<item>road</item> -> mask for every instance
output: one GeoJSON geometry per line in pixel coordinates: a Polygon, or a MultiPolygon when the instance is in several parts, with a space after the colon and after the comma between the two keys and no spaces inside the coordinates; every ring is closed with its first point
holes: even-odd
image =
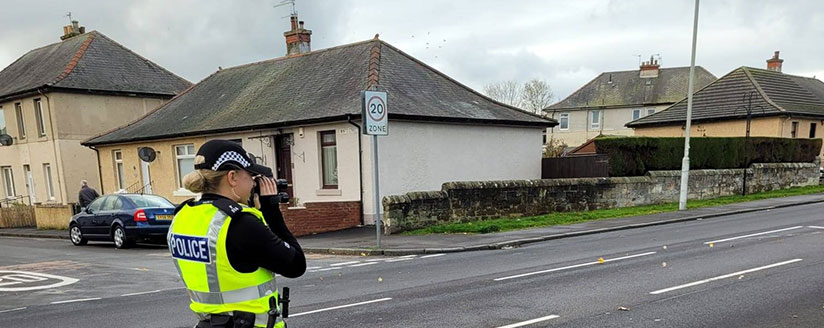
{"type": "MultiPolygon", "coordinates": [[[[279,278],[278,285],[292,288],[290,327],[724,327],[824,327],[824,204],[812,204],[716,218],[548,241],[505,250],[392,257],[310,256],[308,273],[297,279],[279,278]]],[[[163,246],[145,246],[121,251],[104,242],[77,248],[64,240],[0,238],[0,278],[11,271],[45,273],[78,280],[67,285],[37,290],[3,291],[14,286],[30,287],[53,282],[59,279],[7,285],[0,279],[0,327],[191,327],[195,321],[187,306],[187,297],[163,246]]]]}

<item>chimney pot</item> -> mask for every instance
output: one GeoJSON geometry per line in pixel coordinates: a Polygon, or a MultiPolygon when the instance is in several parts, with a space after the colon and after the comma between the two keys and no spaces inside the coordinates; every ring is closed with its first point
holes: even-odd
{"type": "Polygon", "coordinates": [[[304,21],[299,21],[299,29],[304,29],[304,21]]]}
{"type": "Polygon", "coordinates": [[[293,14],[290,19],[291,25],[291,30],[283,33],[284,35],[287,47],[287,56],[310,52],[311,51],[310,44],[312,31],[304,28],[304,22],[298,20],[297,14],[293,14]]]}

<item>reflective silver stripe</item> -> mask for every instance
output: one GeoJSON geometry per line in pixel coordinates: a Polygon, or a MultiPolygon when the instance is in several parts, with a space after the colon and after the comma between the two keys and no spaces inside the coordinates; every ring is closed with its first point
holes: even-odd
{"type": "Polygon", "coordinates": [[[187,290],[192,300],[199,303],[214,305],[219,305],[231,303],[237,303],[254,300],[273,294],[276,289],[276,283],[274,279],[271,280],[259,285],[225,292],[202,292],[190,290],[187,290]]]}
{"type": "Polygon", "coordinates": [[[209,290],[211,292],[220,292],[220,286],[218,276],[218,271],[216,262],[217,258],[217,246],[219,233],[228,216],[220,210],[217,210],[211,221],[207,234],[211,261],[206,266],[206,272],[209,290]]]}

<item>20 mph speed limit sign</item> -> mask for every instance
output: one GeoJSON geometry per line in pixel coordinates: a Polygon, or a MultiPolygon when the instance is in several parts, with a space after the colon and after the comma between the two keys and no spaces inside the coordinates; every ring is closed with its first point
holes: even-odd
{"type": "Polygon", "coordinates": [[[369,135],[377,135],[384,136],[388,135],[388,123],[387,100],[387,93],[382,91],[363,91],[363,112],[364,124],[365,124],[363,133],[369,135]]]}

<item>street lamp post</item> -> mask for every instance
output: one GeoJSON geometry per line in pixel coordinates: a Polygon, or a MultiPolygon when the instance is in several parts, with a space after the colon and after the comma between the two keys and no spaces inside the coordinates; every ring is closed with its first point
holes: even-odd
{"type": "Polygon", "coordinates": [[[688,97],[686,118],[684,156],[682,162],[681,182],[679,200],[679,210],[686,210],[687,197],[688,191],[689,165],[690,165],[689,158],[690,140],[691,122],[694,86],[694,77],[698,22],[699,0],[695,0],[694,20],[691,57],[691,62],[689,76],[688,97]]]}

